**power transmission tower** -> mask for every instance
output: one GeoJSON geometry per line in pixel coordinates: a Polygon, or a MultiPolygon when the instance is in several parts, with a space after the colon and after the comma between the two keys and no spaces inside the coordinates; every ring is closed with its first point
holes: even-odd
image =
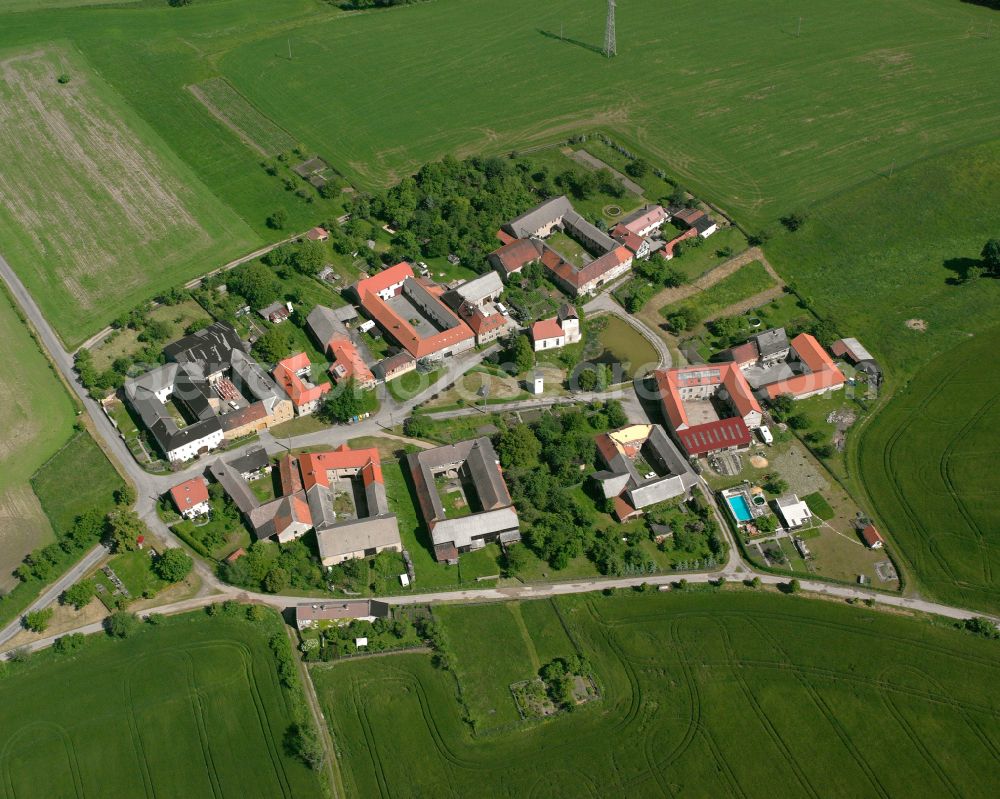
{"type": "Polygon", "coordinates": [[[615,21],[615,16],[616,0],[608,0],[608,9],[606,25],[604,49],[604,53],[608,59],[617,55],[615,21]]]}

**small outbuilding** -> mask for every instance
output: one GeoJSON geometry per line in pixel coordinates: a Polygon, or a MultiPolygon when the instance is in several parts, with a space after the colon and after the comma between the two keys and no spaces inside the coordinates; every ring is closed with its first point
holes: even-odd
{"type": "Polygon", "coordinates": [[[862,529],[861,534],[863,541],[868,548],[874,550],[884,548],[884,540],[874,525],[869,524],[862,529]]]}

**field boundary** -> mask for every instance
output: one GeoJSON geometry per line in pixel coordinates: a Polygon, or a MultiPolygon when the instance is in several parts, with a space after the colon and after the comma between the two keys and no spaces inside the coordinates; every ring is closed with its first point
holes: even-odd
{"type": "Polygon", "coordinates": [[[262,156],[269,157],[296,146],[297,141],[291,133],[265,114],[223,76],[216,76],[196,84],[188,84],[184,88],[192,94],[209,114],[234,134],[246,145],[262,156]],[[269,149],[252,137],[250,132],[242,127],[204,91],[207,84],[223,86],[247,107],[264,125],[272,128],[272,133],[276,135],[275,145],[282,144],[269,149]],[[283,141],[281,137],[287,137],[287,141],[283,141]]]}

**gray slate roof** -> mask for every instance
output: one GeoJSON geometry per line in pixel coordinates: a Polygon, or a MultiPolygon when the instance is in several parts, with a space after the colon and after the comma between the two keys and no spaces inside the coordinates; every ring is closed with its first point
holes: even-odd
{"type": "Polygon", "coordinates": [[[231,360],[231,355],[234,350],[243,351],[243,344],[236,330],[229,324],[215,321],[212,325],[169,344],[163,350],[168,360],[178,362],[203,362],[215,365],[228,364],[231,360]]]}
{"type": "Polygon", "coordinates": [[[333,309],[318,304],[307,317],[307,325],[320,346],[325,348],[332,337],[337,334],[345,334],[345,324],[358,318],[357,310],[350,305],[337,309],[333,309]]]}
{"type": "Polygon", "coordinates": [[[484,437],[409,454],[408,459],[421,509],[435,545],[454,541],[456,547],[468,546],[472,538],[518,527],[517,515],[499,469],[497,456],[489,439],[484,437]],[[461,468],[466,470],[475,487],[482,512],[454,519],[448,519],[434,482],[434,475],[448,468],[461,468]]]}
{"type": "Polygon", "coordinates": [[[221,484],[226,493],[241,512],[248,517],[261,503],[251,489],[238,470],[231,465],[224,462],[221,457],[209,465],[209,472],[214,479],[221,484]]]}
{"type": "Polygon", "coordinates": [[[463,299],[474,304],[479,304],[488,297],[496,295],[503,291],[503,283],[498,273],[490,271],[457,287],[454,292],[463,299]]]}
{"type": "Polygon", "coordinates": [[[333,557],[337,557],[360,551],[390,547],[402,547],[396,515],[389,515],[349,521],[321,529],[316,527],[316,536],[321,560],[333,557]]]}
{"type": "Polygon", "coordinates": [[[230,461],[229,466],[241,475],[257,472],[266,468],[270,463],[268,455],[264,448],[262,446],[249,449],[244,455],[230,461]]]}
{"type": "Polygon", "coordinates": [[[512,220],[504,226],[517,238],[526,238],[532,235],[539,229],[555,221],[560,220],[569,212],[573,210],[570,201],[563,195],[543,202],[534,208],[512,220]]]}
{"type": "Polygon", "coordinates": [[[786,331],[782,327],[762,331],[753,337],[756,342],[761,357],[764,358],[788,350],[790,346],[786,331]]]}

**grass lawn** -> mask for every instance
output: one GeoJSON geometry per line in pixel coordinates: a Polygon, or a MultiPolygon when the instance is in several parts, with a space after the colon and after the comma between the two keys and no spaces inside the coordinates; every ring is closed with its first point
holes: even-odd
{"type": "Polygon", "coordinates": [[[80,652],[61,657],[49,649],[0,680],[0,745],[9,755],[3,766],[5,790],[27,798],[79,795],[145,796],[153,790],[179,796],[239,795],[249,797],[322,796],[318,776],[286,751],[284,740],[292,719],[290,705],[304,700],[281,686],[266,635],[285,634],[272,616],[265,626],[228,618],[208,618],[202,612],[165,619],[156,627],[143,626],[130,640],[118,641],[102,635],[90,636],[80,652]],[[122,754],[112,769],[106,768],[108,751],[122,754]]]}
{"type": "MultiPolygon", "coordinates": [[[[723,227],[707,239],[701,240],[701,244],[695,247],[690,246],[690,240],[686,240],[680,255],[669,261],[669,267],[678,270],[684,274],[689,282],[693,282],[707,272],[747,249],[747,240],[741,231],[734,227],[723,227]],[[719,253],[731,247],[732,253],[728,255],[719,253]]],[[[664,237],[675,235],[672,226],[668,225],[665,229],[664,237]]],[[[677,236],[682,231],[677,230],[677,236]]]]}
{"type": "MultiPolygon", "coordinates": [[[[148,319],[162,322],[168,325],[169,333],[165,340],[172,341],[181,337],[188,326],[196,322],[205,327],[214,321],[195,300],[187,300],[172,306],[158,306],[148,313],[148,319]]],[[[114,331],[99,345],[91,349],[95,368],[102,371],[110,366],[116,358],[132,355],[142,350],[145,345],[138,341],[138,331],[126,328],[114,331]]]]}
{"type": "Polygon", "coordinates": [[[1000,420],[1000,373],[986,365],[996,365],[996,328],[973,338],[925,366],[921,374],[891,398],[888,404],[868,423],[854,455],[858,477],[890,547],[918,583],[922,593],[944,601],[995,612],[1000,611],[1000,509],[996,497],[995,465],[1000,449],[996,430],[1000,420]]]}
{"type": "Polygon", "coordinates": [[[122,484],[122,479],[89,434],[80,431],[32,477],[32,485],[54,528],[58,530],[68,529],[79,514],[94,507],[105,513],[113,508],[113,494],[122,484]]]}
{"type": "Polygon", "coordinates": [[[420,394],[436,382],[442,375],[443,370],[439,367],[429,372],[414,370],[403,374],[387,382],[386,387],[390,395],[398,401],[405,402],[420,394]]]}
{"type": "Polygon", "coordinates": [[[456,586],[460,580],[458,567],[438,562],[434,559],[432,543],[423,521],[419,516],[416,499],[412,492],[408,469],[404,463],[382,459],[382,469],[390,508],[397,516],[399,531],[404,548],[409,552],[413,561],[416,578],[414,585],[421,591],[431,590],[435,588],[456,586]]]}
{"type": "Polygon", "coordinates": [[[659,310],[664,317],[681,307],[691,307],[699,320],[704,320],[716,315],[730,306],[776,285],[774,279],[770,276],[761,262],[752,261],[708,288],[683,301],[665,306],[659,310]]]}
{"type": "Polygon", "coordinates": [[[71,346],[139,300],[252,247],[259,239],[234,213],[213,196],[152,129],[103,81],[78,51],[51,44],[44,49],[4,51],[0,58],[5,80],[0,86],[0,104],[14,110],[0,121],[0,153],[10,202],[0,203],[0,246],[64,341],[71,346]],[[59,74],[71,77],[65,85],[55,80],[59,74]]]}
{"type": "Polygon", "coordinates": [[[672,594],[621,592],[610,598],[592,594],[519,604],[519,619],[503,604],[438,610],[453,654],[454,672],[435,670],[428,655],[412,654],[343,663],[312,670],[314,681],[336,741],[348,795],[383,797],[407,790],[420,795],[448,785],[459,795],[602,796],[724,795],[738,790],[754,796],[899,794],[935,797],[949,784],[957,795],[989,795],[1000,769],[982,729],[992,726],[996,711],[990,699],[996,671],[995,645],[946,627],[833,603],[738,589],[672,594]],[[543,722],[520,723],[508,689],[509,682],[533,674],[532,650],[539,661],[576,651],[548,611],[555,609],[594,668],[601,699],[543,722]],[[929,728],[935,730],[932,760],[926,745],[929,728]]]}
{"type": "Polygon", "coordinates": [[[289,421],[275,426],[270,431],[273,436],[277,439],[297,436],[329,429],[330,425],[326,424],[313,414],[304,416],[296,417],[289,421]]]}
{"type": "Polygon", "coordinates": [[[820,492],[814,492],[801,498],[807,505],[814,515],[823,520],[828,520],[834,518],[834,512],[827,501],[820,492]]]}
{"type": "Polygon", "coordinates": [[[0,339],[7,362],[10,379],[0,382],[0,589],[7,590],[17,582],[10,573],[29,551],[50,541],[53,534],[49,522],[29,484],[32,474],[71,437],[74,408],[71,399],[19,317],[5,291],[0,291],[0,339]]]}
{"type": "MultiPolygon", "coordinates": [[[[791,337],[816,321],[815,317],[794,294],[786,293],[757,308],[748,311],[738,317],[742,323],[742,329],[735,339],[740,342],[747,339],[756,332],[775,327],[785,327],[791,337]],[[758,320],[761,324],[753,325],[751,320],[758,320]]],[[[711,332],[703,328],[698,331],[698,336],[705,345],[709,354],[727,347],[728,341],[719,340],[712,336],[711,332]]]]}
{"type": "MultiPolygon", "coordinates": [[[[120,554],[111,559],[107,564],[122,582],[131,601],[143,598],[145,594],[152,596],[168,585],[153,572],[150,553],[147,549],[120,554]]],[[[117,589],[110,577],[99,569],[93,576],[95,584],[102,586],[104,590],[98,593],[98,598],[110,609],[114,609],[113,597],[117,589]]]]}
{"type": "Polygon", "coordinates": [[[546,240],[546,244],[557,251],[568,262],[579,269],[593,260],[593,256],[579,243],[568,235],[560,231],[554,231],[546,240]]]}

